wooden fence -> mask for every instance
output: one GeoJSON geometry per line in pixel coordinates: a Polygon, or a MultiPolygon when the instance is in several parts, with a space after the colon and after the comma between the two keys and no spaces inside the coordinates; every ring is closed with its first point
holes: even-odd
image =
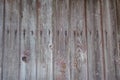
{"type": "Polygon", "coordinates": [[[0,80],[120,80],[120,0],[0,0],[0,80]]]}

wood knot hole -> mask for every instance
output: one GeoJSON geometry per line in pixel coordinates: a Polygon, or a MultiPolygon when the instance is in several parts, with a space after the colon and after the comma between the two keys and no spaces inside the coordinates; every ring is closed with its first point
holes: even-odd
{"type": "Polygon", "coordinates": [[[22,57],[22,61],[27,62],[27,58],[28,57],[24,56],[22,57]]]}

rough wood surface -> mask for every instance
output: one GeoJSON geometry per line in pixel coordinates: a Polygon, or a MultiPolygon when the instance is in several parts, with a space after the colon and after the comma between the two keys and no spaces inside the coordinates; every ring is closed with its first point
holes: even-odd
{"type": "Polygon", "coordinates": [[[53,48],[52,50],[53,46],[52,39],[53,36],[52,27],[53,29],[52,24],[52,0],[37,0],[37,30],[36,28],[37,37],[36,42],[37,40],[36,46],[37,52],[37,56],[36,54],[37,58],[36,58],[37,60],[36,64],[37,66],[37,80],[53,80],[53,66],[52,68],[53,64],[53,48]]]}
{"type": "Polygon", "coordinates": [[[21,34],[20,39],[21,39],[20,42],[21,43],[20,48],[21,49],[20,52],[21,57],[20,58],[20,80],[36,80],[36,48],[35,50],[36,46],[35,47],[36,40],[35,42],[36,38],[36,0],[22,0],[20,7],[21,5],[21,22],[20,22],[21,24],[20,29],[21,33],[20,36],[21,34]]]}
{"type": "Polygon", "coordinates": [[[0,80],[120,80],[120,0],[0,0],[0,80]]]}
{"type": "Polygon", "coordinates": [[[69,23],[68,18],[69,20],[68,16],[69,6],[69,0],[53,0],[53,43],[54,45],[53,50],[54,48],[53,57],[53,70],[54,68],[53,72],[54,70],[53,79],[56,80],[70,80],[70,68],[69,63],[70,65],[69,61],[70,63],[69,58],[70,54],[68,52],[68,44],[69,40],[68,38],[69,34],[68,33],[69,23]]]}
{"type": "Polygon", "coordinates": [[[105,68],[104,66],[105,70],[104,69],[105,73],[105,80],[116,80],[116,70],[115,59],[114,61],[115,57],[116,51],[115,47],[116,49],[116,43],[115,45],[116,39],[115,34],[116,30],[115,32],[116,24],[116,19],[115,8],[116,10],[115,6],[115,2],[114,2],[111,0],[102,0],[102,15],[103,19],[102,17],[103,21],[103,30],[104,44],[104,54],[105,64],[105,68]]]}
{"type": "Polygon", "coordinates": [[[4,29],[5,27],[4,34],[4,52],[2,58],[3,56],[3,66],[2,70],[3,70],[2,76],[2,80],[18,80],[19,78],[19,48],[20,50],[19,45],[19,0],[5,0],[5,13],[3,14],[5,14],[4,18],[5,16],[5,20],[4,25],[5,23],[4,29]]]}
{"type": "Polygon", "coordinates": [[[87,4],[86,11],[86,15],[87,21],[86,19],[87,29],[87,40],[88,44],[87,42],[88,50],[88,79],[91,80],[104,80],[104,65],[103,50],[103,44],[102,37],[103,39],[102,31],[101,16],[102,16],[101,13],[101,4],[100,0],[86,0],[86,6],[87,4]]]}
{"type": "Polygon", "coordinates": [[[2,58],[3,55],[3,51],[4,47],[3,44],[4,46],[3,41],[4,41],[3,36],[4,30],[3,26],[4,22],[4,16],[3,18],[4,14],[4,0],[0,0],[0,80],[2,80],[2,70],[3,64],[2,66],[3,62],[2,63],[3,56],[2,58]]]}
{"type": "Polygon", "coordinates": [[[99,0],[93,0],[96,5],[92,8],[95,10],[93,10],[94,20],[93,19],[94,23],[94,34],[93,32],[94,36],[94,42],[95,40],[94,44],[94,48],[95,62],[95,79],[100,80],[105,80],[104,77],[105,76],[104,71],[104,65],[105,67],[104,58],[104,54],[103,49],[104,51],[103,47],[104,49],[103,44],[104,44],[103,41],[103,33],[101,32],[103,32],[102,17],[102,13],[101,6],[102,8],[101,3],[101,1],[99,0]]]}
{"type": "Polygon", "coordinates": [[[69,29],[70,27],[69,31],[70,43],[69,41],[70,47],[70,51],[71,55],[70,60],[71,58],[71,80],[87,80],[87,75],[88,77],[87,72],[87,44],[86,37],[87,39],[86,32],[86,27],[85,22],[86,24],[85,19],[86,15],[85,8],[85,0],[70,0],[70,6],[69,4],[70,10],[70,22],[69,29]]]}
{"type": "Polygon", "coordinates": [[[116,29],[117,34],[116,32],[117,36],[117,42],[116,40],[117,44],[117,53],[115,57],[116,65],[116,71],[117,79],[119,80],[120,78],[120,0],[116,0],[116,10],[117,24],[117,29],[116,27],[117,31],[116,29]]]}

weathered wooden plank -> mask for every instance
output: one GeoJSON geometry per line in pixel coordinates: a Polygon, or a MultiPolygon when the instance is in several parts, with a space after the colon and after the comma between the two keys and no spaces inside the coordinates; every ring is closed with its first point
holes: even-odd
{"type": "Polygon", "coordinates": [[[117,11],[116,17],[117,15],[117,30],[118,34],[116,35],[120,35],[120,21],[119,23],[120,19],[120,0],[116,0],[116,11],[117,9],[116,13],[117,11]]]}
{"type": "Polygon", "coordinates": [[[4,37],[4,48],[3,63],[3,67],[2,80],[18,80],[19,76],[19,0],[5,0],[5,17],[4,15],[5,19],[5,24],[4,28],[5,26],[4,37]]]}
{"type": "Polygon", "coordinates": [[[116,75],[115,70],[116,72],[115,64],[115,60],[114,60],[117,49],[116,51],[116,38],[115,34],[116,30],[115,32],[116,24],[116,19],[114,18],[116,18],[115,14],[116,16],[115,12],[116,8],[115,7],[115,1],[111,0],[101,0],[102,2],[102,10],[103,24],[104,43],[104,50],[105,64],[105,68],[104,66],[105,70],[104,69],[105,73],[105,80],[118,80],[116,79],[116,75]]]}
{"type": "Polygon", "coordinates": [[[0,0],[0,80],[2,80],[2,75],[1,77],[2,73],[2,63],[3,65],[2,59],[3,59],[2,57],[4,46],[3,47],[4,43],[3,40],[4,42],[3,37],[3,33],[4,33],[3,29],[4,31],[3,27],[4,29],[3,24],[4,20],[3,22],[4,18],[4,0],[0,0]]]}
{"type": "Polygon", "coordinates": [[[37,80],[53,80],[53,63],[51,62],[53,62],[52,58],[53,60],[52,47],[53,47],[52,40],[52,0],[38,0],[37,3],[37,18],[38,16],[37,21],[37,41],[36,45],[37,51],[37,80]]]}
{"type": "Polygon", "coordinates": [[[94,18],[94,5],[96,4],[92,3],[95,1],[91,0],[93,1],[86,0],[86,6],[87,4],[86,10],[87,18],[86,16],[87,20],[86,19],[87,23],[87,39],[88,45],[87,43],[88,47],[88,79],[91,80],[95,80],[96,76],[95,77],[96,72],[95,67],[96,67],[95,62],[96,64],[95,60],[94,45],[94,41],[95,31],[94,26],[95,28],[94,24],[97,24],[93,22],[95,21],[94,18]]]}
{"type": "Polygon", "coordinates": [[[104,51],[103,47],[104,49],[103,42],[103,33],[101,32],[103,32],[102,17],[102,7],[101,9],[102,5],[101,7],[101,1],[99,0],[93,0],[94,7],[93,8],[93,16],[94,14],[93,18],[94,24],[93,23],[94,27],[94,34],[93,32],[94,36],[94,40],[93,38],[94,42],[94,48],[95,62],[95,79],[100,80],[105,80],[104,77],[105,76],[104,71],[105,64],[104,61],[104,53],[103,49],[104,51]]]}
{"type": "Polygon", "coordinates": [[[22,0],[21,5],[22,10],[21,13],[21,40],[20,43],[21,41],[20,49],[21,47],[20,64],[20,80],[36,80],[36,53],[35,48],[36,32],[36,0],[22,0]]]}
{"type": "Polygon", "coordinates": [[[116,63],[116,71],[117,79],[119,80],[120,78],[120,0],[116,0],[116,10],[117,24],[117,29],[116,27],[117,31],[116,29],[117,35],[117,53],[115,57],[116,63]]]}
{"type": "Polygon", "coordinates": [[[69,25],[68,18],[69,2],[69,0],[53,0],[53,42],[54,46],[53,49],[54,49],[53,56],[53,64],[54,72],[53,76],[54,80],[70,80],[70,73],[69,62],[69,58],[70,54],[68,52],[68,35],[69,37],[68,30],[69,26],[67,25],[69,25]]]}
{"type": "Polygon", "coordinates": [[[88,79],[91,80],[104,80],[104,61],[103,44],[102,25],[101,18],[102,20],[101,16],[102,18],[101,13],[101,6],[100,2],[101,4],[100,0],[92,0],[90,1],[88,0],[86,1],[87,5],[86,3],[87,7],[86,6],[87,10],[86,8],[87,12],[86,10],[87,14],[87,33],[88,49],[88,79]]]}
{"type": "Polygon", "coordinates": [[[86,34],[85,18],[85,0],[71,0],[70,3],[70,17],[69,15],[70,19],[70,27],[71,25],[70,32],[70,45],[71,59],[70,57],[71,61],[71,80],[87,80],[87,49],[86,34]]]}
{"type": "Polygon", "coordinates": [[[120,78],[120,22],[119,24],[120,18],[120,9],[119,11],[120,4],[120,0],[115,0],[0,0],[0,80],[58,80],[119,80],[120,78]],[[116,16],[117,18],[117,28],[116,25],[116,16]],[[4,1],[6,2],[4,7],[4,1]]]}

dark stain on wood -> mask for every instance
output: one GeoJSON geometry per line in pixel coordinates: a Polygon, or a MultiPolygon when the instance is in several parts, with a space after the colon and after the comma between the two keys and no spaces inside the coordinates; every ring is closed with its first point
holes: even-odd
{"type": "Polygon", "coordinates": [[[23,36],[25,40],[26,31],[25,28],[23,31],[23,36]]]}
{"type": "Polygon", "coordinates": [[[57,35],[59,35],[59,30],[57,30],[57,35]]]}
{"type": "Polygon", "coordinates": [[[65,31],[65,36],[67,36],[67,31],[65,31]]]}
{"type": "Polygon", "coordinates": [[[82,36],[83,31],[81,31],[80,34],[82,36]]]}
{"type": "Polygon", "coordinates": [[[76,31],[74,29],[73,34],[74,32],[74,37],[76,35],[76,31]]]}
{"type": "Polygon", "coordinates": [[[9,34],[9,28],[7,31],[7,34],[9,34]]]}
{"type": "Polygon", "coordinates": [[[49,36],[50,34],[50,30],[48,30],[49,32],[49,36]]]}
{"type": "Polygon", "coordinates": [[[92,33],[92,31],[89,31],[90,36],[92,33]]]}
{"type": "Polygon", "coordinates": [[[15,40],[17,36],[17,28],[14,32],[15,36],[15,40]]]}
{"type": "Polygon", "coordinates": [[[37,5],[37,9],[40,9],[41,5],[40,1],[39,0],[35,1],[38,3],[36,3],[37,5]]]}
{"type": "Polygon", "coordinates": [[[42,30],[40,30],[40,36],[42,36],[42,30]]]}
{"type": "Polygon", "coordinates": [[[35,34],[33,33],[35,32],[31,31],[31,35],[35,34]]]}

